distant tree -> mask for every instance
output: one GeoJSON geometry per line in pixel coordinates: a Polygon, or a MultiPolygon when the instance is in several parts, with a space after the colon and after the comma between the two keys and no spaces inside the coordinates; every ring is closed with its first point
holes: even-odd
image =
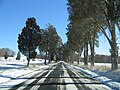
{"type": "Polygon", "coordinates": [[[18,48],[20,52],[26,56],[28,61],[27,66],[29,66],[30,59],[35,58],[37,52],[35,51],[37,47],[39,42],[40,42],[41,34],[40,27],[37,25],[36,20],[35,18],[28,18],[26,22],[26,25],[22,30],[21,34],[19,34],[18,39],[17,43],[18,41],[18,48]]]}
{"type": "Polygon", "coordinates": [[[68,41],[66,44],[65,42],[61,48],[62,53],[59,53],[63,55],[63,60],[68,63],[71,63],[73,61],[70,59],[73,59],[69,57],[71,57],[71,53],[72,51],[69,44],[68,45],[68,41]]]}
{"type": "Polygon", "coordinates": [[[57,61],[55,59],[56,57],[57,49],[62,43],[62,41],[57,32],[55,27],[52,25],[48,24],[47,28],[48,36],[48,43],[47,41],[48,47],[47,46],[48,50],[49,62],[51,62],[53,60],[57,61]]]}
{"type": "Polygon", "coordinates": [[[4,57],[4,56],[7,50],[7,52],[9,57],[13,57],[15,54],[15,53],[12,49],[6,48],[0,48],[0,57],[4,57]]]}
{"type": "Polygon", "coordinates": [[[20,50],[17,54],[16,60],[20,60],[21,57],[20,50]]]}
{"type": "Polygon", "coordinates": [[[44,56],[45,61],[44,64],[46,65],[47,64],[46,61],[48,57],[48,44],[49,42],[48,41],[49,35],[47,30],[42,29],[41,32],[42,30],[41,41],[40,43],[39,41],[39,50],[42,55],[43,51],[45,54],[45,58],[44,56]]]}
{"type": "Polygon", "coordinates": [[[4,57],[6,60],[8,57],[8,52],[6,50],[4,57]]]}

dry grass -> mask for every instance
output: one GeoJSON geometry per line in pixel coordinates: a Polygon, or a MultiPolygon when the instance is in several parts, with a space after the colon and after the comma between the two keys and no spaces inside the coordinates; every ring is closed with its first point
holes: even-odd
{"type": "MultiPolygon", "coordinates": [[[[90,65],[86,66],[82,63],[80,63],[79,66],[81,66],[90,70],[98,70],[104,72],[112,70],[111,69],[111,64],[109,63],[95,63],[95,66],[91,66],[89,62],[89,64],[90,65]]],[[[77,65],[79,64],[75,64],[73,65],[77,65]]],[[[119,68],[120,70],[120,66],[119,64],[119,68]]]]}

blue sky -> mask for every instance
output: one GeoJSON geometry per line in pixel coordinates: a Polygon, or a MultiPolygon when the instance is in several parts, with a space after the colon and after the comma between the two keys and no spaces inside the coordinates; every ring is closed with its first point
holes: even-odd
{"type": "MultiPolygon", "coordinates": [[[[66,2],[67,4],[67,0],[0,0],[0,48],[5,48],[7,47],[17,52],[18,51],[17,46],[17,42],[18,34],[20,34],[22,29],[25,25],[27,18],[31,17],[35,17],[40,28],[45,28],[45,24],[47,24],[49,23],[53,25],[57,28],[57,31],[60,37],[62,38],[63,42],[66,42],[67,40],[67,38],[65,34],[67,32],[66,27],[67,29],[68,20],[68,16],[67,7],[66,2]]],[[[96,49],[96,53],[105,54],[109,54],[109,48],[110,48],[105,37],[102,36],[100,39],[100,45],[98,49],[96,49]]]]}
{"type": "Polygon", "coordinates": [[[67,5],[66,6],[67,1],[65,0],[0,0],[0,48],[5,47],[7,47],[13,49],[15,51],[17,51],[17,39],[19,32],[20,34],[22,29],[25,25],[25,21],[26,23],[27,18],[31,17],[35,17],[37,21],[38,25],[39,23],[40,28],[45,28],[45,24],[47,24],[49,23],[55,26],[57,29],[58,34],[62,37],[63,42],[66,42],[67,40],[65,33],[66,33],[66,28],[68,23],[67,18],[68,20],[67,5]]]}

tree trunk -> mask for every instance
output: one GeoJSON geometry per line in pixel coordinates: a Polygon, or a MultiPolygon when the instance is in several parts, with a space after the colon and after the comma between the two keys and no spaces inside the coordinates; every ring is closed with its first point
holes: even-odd
{"type": "Polygon", "coordinates": [[[28,67],[29,67],[30,57],[30,51],[29,49],[29,54],[27,58],[28,61],[27,66],[28,67]]]}
{"type": "Polygon", "coordinates": [[[74,61],[73,55],[73,52],[71,52],[70,57],[71,61],[70,59],[71,63],[72,65],[74,61]]]}
{"type": "Polygon", "coordinates": [[[87,66],[88,66],[88,41],[86,39],[84,46],[84,65],[87,66]]]}
{"type": "Polygon", "coordinates": [[[28,58],[27,68],[28,67],[29,67],[30,58],[28,58]]]}
{"type": "Polygon", "coordinates": [[[70,54],[68,57],[68,63],[70,63],[70,54]]]}
{"type": "Polygon", "coordinates": [[[45,60],[44,64],[47,65],[47,61],[46,63],[47,57],[47,52],[46,50],[45,60]]]}
{"type": "Polygon", "coordinates": [[[81,52],[82,54],[81,50],[78,54],[78,65],[80,63],[81,59],[81,52]]]}
{"type": "Polygon", "coordinates": [[[52,62],[51,61],[51,55],[49,51],[48,56],[48,63],[52,62]]]}
{"type": "Polygon", "coordinates": [[[111,44],[111,51],[110,49],[111,55],[111,62],[112,64],[111,69],[114,70],[118,69],[118,50],[116,41],[116,37],[115,26],[114,22],[112,22],[111,29],[112,29],[111,32],[111,41],[110,46],[111,44]]]}
{"type": "Polygon", "coordinates": [[[111,21],[111,26],[110,24],[111,28],[110,26],[109,30],[111,34],[111,39],[108,37],[104,29],[102,27],[102,31],[105,36],[107,39],[111,47],[110,51],[111,55],[111,69],[114,70],[118,69],[118,49],[116,41],[116,36],[115,23],[114,21],[111,21]]]}
{"type": "Polygon", "coordinates": [[[80,51],[77,56],[77,62],[79,65],[80,61],[80,51]]]}
{"type": "Polygon", "coordinates": [[[91,66],[94,66],[95,59],[94,56],[95,58],[94,54],[94,50],[91,50],[91,66]]]}
{"type": "Polygon", "coordinates": [[[95,45],[95,31],[92,39],[90,36],[90,44],[91,56],[91,66],[94,66],[95,58],[94,59],[95,55],[94,57],[95,53],[95,47],[94,49],[95,45]]]}
{"type": "Polygon", "coordinates": [[[53,53],[53,59],[56,63],[57,62],[56,53],[53,53]]]}

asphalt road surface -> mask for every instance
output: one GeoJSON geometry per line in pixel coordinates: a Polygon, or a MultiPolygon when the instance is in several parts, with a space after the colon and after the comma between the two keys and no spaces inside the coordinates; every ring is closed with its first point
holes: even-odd
{"type": "MultiPolygon", "coordinates": [[[[79,71],[76,71],[74,68],[67,64],[63,62],[59,62],[59,63],[52,65],[51,64],[49,68],[47,68],[40,70],[34,72],[29,75],[18,78],[19,79],[26,79],[25,81],[19,84],[14,86],[7,90],[111,90],[110,88],[104,85],[98,81],[92,78],[91,78],[84,74],[79,71]]],[[[4,90],[4,89],[5,88],[1,89],[4,90]]]]}

